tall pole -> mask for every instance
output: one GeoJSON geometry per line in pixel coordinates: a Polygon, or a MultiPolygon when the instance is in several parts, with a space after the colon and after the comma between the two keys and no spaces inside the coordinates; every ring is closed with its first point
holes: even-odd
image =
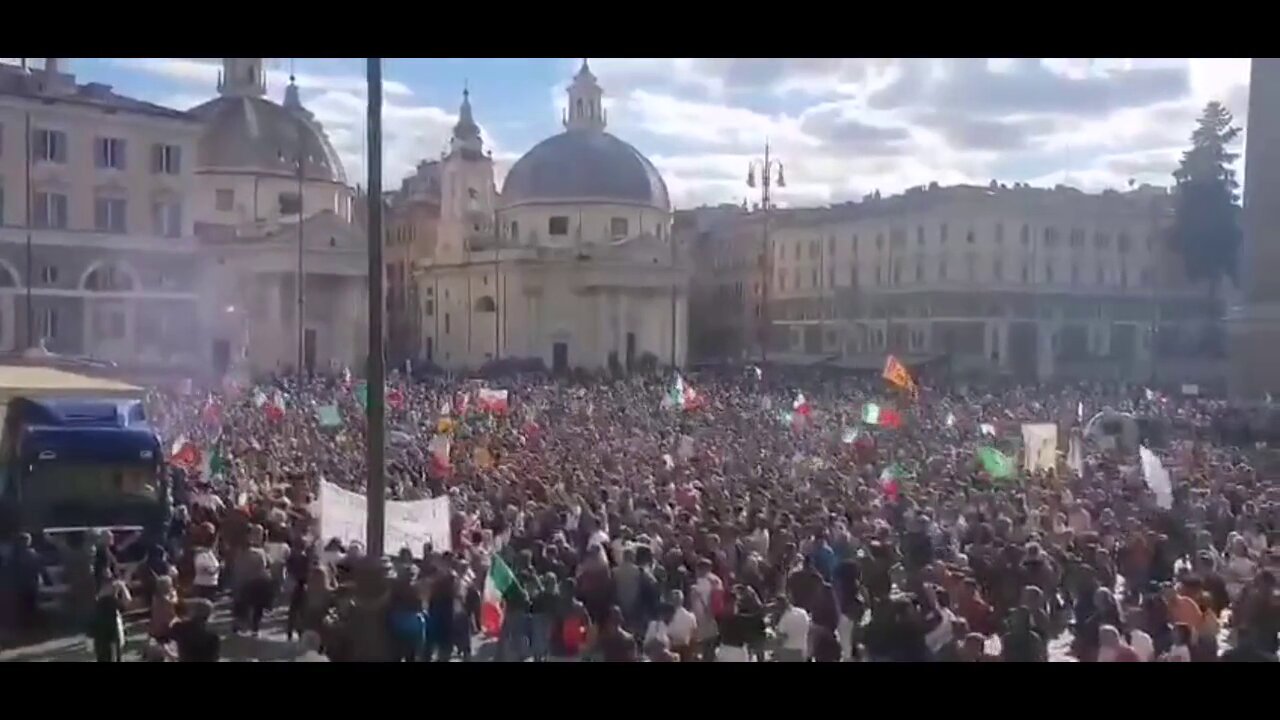
{"type": "MultiPolygon", "coordinates": [[[[31,348],[35,346],[34,311],[32,298],[33,274],[33,251],[32,218],[33,200],[31,175],[33,158],[31,144],[31,113],[27,110],[25,117],[25,213],[24,221],[26,226],[25,247],[25,324],[26,348],[31,348]]],[[[50,210],[46,204],[46,214],[50,210]]]]}
{"type": "Polygon", "coordinates": [[[385,362],[383,342],[383,328],[382,203],[381,199],[382,149],[381,126],[382,98],[382,70],[380,58],[368,58],[367,62],[368,222],[368,301],[369,333],[367,386],[367,437],[366,458],[368,473],[366,492],[367,500],[367,536],[368,556],[376,558],[384,556],[385,506],[385,485],[384,388],[385,362]]]}
{"type": "Polygon", "coordinates": [[[785,187],[782,164],[770,156],[770,146],[766,140],[763,161],[754,161],[749,164],[748,186],[755,188],[754,175],[755,169],[758,163],[761,174],[761,204],[763,212],[763,232],[762,236],[763,252],[762,268],[764,275],[762,286],[761,325],[760,338],[762,363],[767,362],[768,345],[771,328],[769,298],[769,289],[773,279],[772,267],[773,255],[770,243],[771,191],[773,181],[772,173],[777,170],[779,187],[785,187]]]}
{"type": "Polygon", "coordinates": [[[670,309],[670,364],[674,371],[677,366],[677,351],[676,347],[677,339],[677,286],[675,276],[677,260],[676,253],[676,243],[673,231],[665,234],[670,245],[670,259],[671,271],[673,275],[671,288],[670,309]]]}

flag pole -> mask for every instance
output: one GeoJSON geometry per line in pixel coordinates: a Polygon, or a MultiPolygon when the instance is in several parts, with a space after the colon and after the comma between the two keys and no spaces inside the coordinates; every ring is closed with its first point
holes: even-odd
{"type": "Polygon", "coordinates": [[[367,418],[368,422],[366,456],[368,477],[366,489],[367,505],[367,534],[368,557],[379,558],[384,557],[385,499],[384,457],[385,453],[384,383],[385,365],[383,342],[382,193],[382,140],[381,136],[382,92],[382,67],[380,58],[367,58],[367,92],[368,194],[367,198],[368,282],[368,303],[369,335],[367,385],[367,418]]]}

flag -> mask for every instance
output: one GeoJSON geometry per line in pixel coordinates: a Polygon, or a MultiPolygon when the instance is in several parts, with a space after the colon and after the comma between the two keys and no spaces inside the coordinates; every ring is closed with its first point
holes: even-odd
{"type": "Polygon", "coordinates": [[[217,444],[208,447],[203,455],[203,461],[201,465],[201,477],[207,481],[217,475],[221,475],[226,470],[226,463],[217,444]]]}
{"type": "Polygon", "coordinates": [[[948,413],[945,419],[945,425],[949,428],[954,426],[956,422],[956,418],[953,412],[948,412],[948,413]]]}
{"type": "Polygon", "coordinates": [[[847,444],[852,444],[857,440],[859,433],[856,428],[845,428],[842,434],[842,443],[847,444]]]}
{"type": "Polygon", "coordinates": [[[395,410],[400,409],[404,404],[404,394],[397,387],[387,391],[385,398],[387,406],[395,410]]]}
{"type": "Polygon", "coordinates": [[[264,412],[268,420],[275,421],[279,421],[283,419],[285,414],[285,399],[283,394],[280,390],[276,390],[274,394],[264,407],[264,412]]]}
{"type": "Polygon", "coordinates": [[[253,403],[256,408],[262,408],[268,401],[267,395],[260,389],[255,389],[253,397],[253,403]]]}
{"type": "Polygon", "coordinates": [[[863,405],[861,415],[862,422],[869,425],[878,425],[880,421],[881,410],[878,404],[874,403],[867,403],[863,405]]]}
{"type": "Polygon", "coordinates": [[[1067,465],[1078,475],[1083,475],[1083,454],[1081,438],[1074,436],[1069,439],[1069,447],[1067,459],[1067,465]]]}
{"type": "Polygon", "coordinates": [[[890,409],[882,409],[879,415],[879,421],[882,426],[892,429],[899,429],[902,425],[902,419],[900,415],[896,410],[890,409]]]}
{"type": "Polygon", "coordinates": [[[207,398],[202,410],[202,420],[206,425],[213,426],[217,425],[221,423],[221,406],[211,393],[207,398]]]}
{"type": "Polygon", "coordinates": [[[340,427],[342,423],[341,417],[338,406],[334,404],[320,406],[317,408],[316,413],[319,425],[324,428],[331,428],[340,427]]]}
{"type": "Polygon", "coordinates": [[[994,425],[989,423],[983,423],[979,426],[981,434],[993,437],[996,436],[996,430],[994,425]]]}
{"type": "Polygon", "coordinates": [[[352,375],[349,367],[345,366],[344,367],[341,374],[342,387],[349,389],[352,383],[352,375]]]}
{"type": "Polygon", "coordinates": [[[508,391],[504,389],[499,390],[486,388],[478,390],[477,397],[477,406],[481,411],[498,415],[505,415],[508,411],[509,407],[508,402],[508,391]]]}
{"type": "Polygon", "coordinates": [[[443,418],[447,418],[451,417],[453,410],[451,403],[447,398],[442,404],[438,415],[443,418]]]}
{"type": "Polygon", "coordinates": [[[430,455],[432,469],[440,474],[447,475],[451,473],[451,441],[448,435],[442,434],[436,434],[429,443],[427,448],[430,455]]]}
{"type": "Polygon", "coordinates": [[[366,382],[362,381],[357,384],[354,390],[357,400],[363,409],[368,410],[368,386],[366,382]]]}
{"type": "Polygon", "coordinates": [[[891,384],[909,393],[914,397],[919,393],[914,381],[905,367],[894,355],[888,355],[886,361],[882,375],[891,384]]]}
{"type": "Polygon", "coordinates": [[[894,464],[885,468],[880,475],[880,483],[882,491],[889,500],[894,501],[898,500],[900,489],[900,479],[904,477],[905,473],[900,465],[894,464]]]}
{"type": "Polygon", "coordinates": [[[185,435],[179,437],[173,444],[170,451],[170,464],[190,471],[195,469],[201,465],[201,453],[194,443],[188,440],[185,435]]]}
{"type": "Polygon", "coordinates": [[[687,411],[696,409],[702,405],[702,399],[694,389],[677,372],[672,386],[663,401],[663,408],[673,409],[677,408],[687,411]]]}
{"type": "Polygon", "coordinates": [[[1083,402],[1079,401],[1077,405],[1076,415],[1078,423],[1082,423],[1084,410],[1083,409],[1083,402]]]}
{"type": "Polygon", "coordinates": [[[495,638],[500,632],[504,621],[505,601],[507,594],[516,584],[516,578],[499,554],[494,554],[491,558],[490,568],[484,584],[480,617],[481,627],[485,634],[495,638]]]}
{"type": "Polygon", "coordinates": [[[795,400],[793,403],[793,412],[797,415],[807,418],[811,415],[811,408],[803,393],[798,392],[795,400]]]}
{"type": "Polygon", "coordinates": [[[1148,487],[1156,497],[1157,505],[1161,508],[1167,510],[1172,508],[1173,503],[1172,488],[1169,473],[1162,465],[1159,459],[1152,451],[1145,447],[1140,447],[1140,453],[1143,475],[1148,487]]]}
{"type": "Polygon", "coordinates": [[[977,452],[978,458],[986,472],[994,479],[1005,479],[1013,477],[1015,473],[1015,466],[1013,460],[994,448],[990,447],[980,447],[977,452]]]}

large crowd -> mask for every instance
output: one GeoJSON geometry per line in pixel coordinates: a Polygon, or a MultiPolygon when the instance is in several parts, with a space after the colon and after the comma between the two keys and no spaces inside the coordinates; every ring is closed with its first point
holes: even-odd
{"type": "Polygon", "coordinates": [[[498,660],[705,661],[1157,661],[1276,660],[1279,627],[1280,489],[1265,478],[1266,447],[1223,436],[1224,403],[1180,393],[1116,386],[996,387],[921,384],[919,394],[899,392],[880,378],[822,377],[749,369],[690,374],[674,394],[670,375],[573,382],[532,375],[480,381],[445,378],[387,383],[387,486],[391,500],[450,497],[450,547],[386,548],[388,558],[366,558],[362,544],[326,538],[316,495],[322,482],[364,492],[366,432],[362,386],[348,377],[284,379],[254,386],[155,391],[148,399],[150,417],[173,449],[172,520],[123,583],[113,538],[101,534],[85,545],[79,608],[101,660],[120,659],[121,617],[128,607],[145,607],[154,659],[216,660],[221,639],[208,622],[217,603],[230,600],[237,634],[257,633],[265,616],[279,612],[302,660],[451,660],[486,645],[498,660]],[[1161,502],[1149,487],[1133,448],[1097,446],[1080,432],[1084,420],[1104,409],[1140,419],[1144,438],[1172,475],[1172,502],[1161,502]],[[979,450],[1019,458],[1022,422],[1057,423],[1061,458],[1051,467],[995,474],[979,450]],[[502,408],[476,402],[481,385],[508,391],[502,408]],[[1083,451],[1068,461],[1071,437],[1083,451]],[[497,623],[489,606],[499,590],[497,623]]]}

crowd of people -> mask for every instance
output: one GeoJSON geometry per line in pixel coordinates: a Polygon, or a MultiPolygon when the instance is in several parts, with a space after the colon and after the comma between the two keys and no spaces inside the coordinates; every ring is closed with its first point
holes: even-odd
{"type": "Polygon", "coordinates": [[[921,386],[917,395],[898,392],[879,378],[823,377],[751,369],[690,374],[674,393],[671,375],[571,382],[531,374],[486,382],[508,392],[501,408],[477,403],[479,381],[451,378],[387,383],[387,485],[390,499],[450,498],[451,547],[386,548],[389,558],[366,558],[363,546],[326,537],[316,495],[322,481],[363,493],[366,431],[361,383],[339,376],[200,392],[155,391],[148,400],[150,417],[175,451],[172,522],[131,575],[136,599],[111,568],[112,538],[90,542],[92,600],[85,607],[100,660],[120,659],[121,615],[129,605],[148,609],[151,658],[216,660],[220,639],[208,624],[217,602],[230,600],[236,634],[257,634],[265,616],[279,609],[302,660],[465,660],[486,634],[496,660],[705,661],[1155,661],[1276,660],[1280,615],[1275,575],[1280,569],[1280,489],[1265,477],[1266,448],[1234,445],[1219,433],[1223,402],[1129,387],[921,386]],[[1148,487],[1132,448],[1098,448],[1079,435],[1081,421],[1104,408],[1131,415],[1160,430],[1146,439],[1173,475],[1173,502],[1161,503],[1148,487]],[[994,474],[979,458],[984,447],[1017,458],[1022,422],[1058,423],[1062,459],[1053,467],[994,474]],[[1068,437],[1083,442],[1083,456],[1067,463],[1068,437]]]}

